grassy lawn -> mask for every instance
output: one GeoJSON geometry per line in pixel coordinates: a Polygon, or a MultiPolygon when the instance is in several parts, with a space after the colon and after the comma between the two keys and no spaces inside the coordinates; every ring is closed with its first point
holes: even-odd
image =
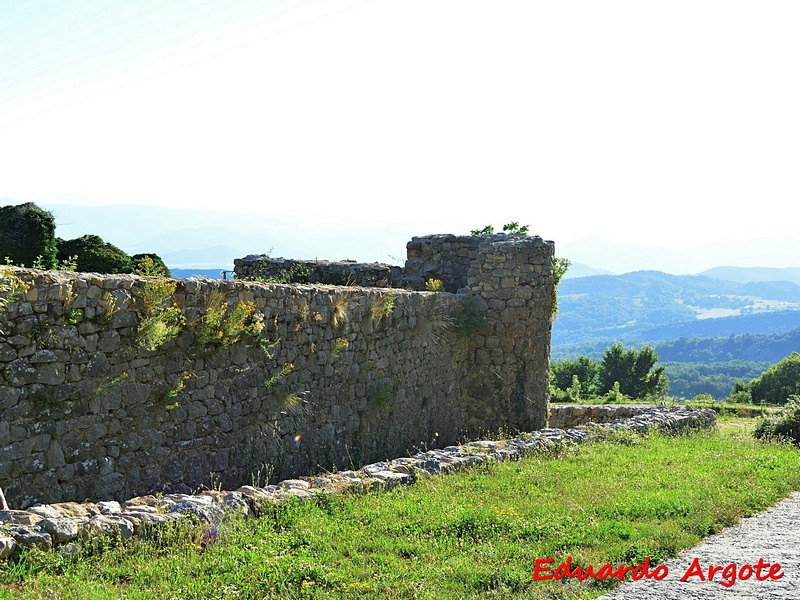
{"type": "Polygon", "coordinates": [[[223,523],[217,542],[202,549],[197,533],[186,530],[165,533],[162,539],[107,546],[101,554],[86,547],[82,561],[65,561],[50,553],[32,552],[0,568],[0,598],[449,598],[594,598],[612,587],[607,580],[593,587],[575,580],[532,582],[535,558],[554,557],[556,565],[571,554],[573,564],[637,565],[648,555],[654,565],[724,526],[777,502],[793,490],[800,489],[800,454],[791,446],[762,444],[751,439],[752,421],[723,417],[714,431],[671,437],[629,434],[518,462],[489,465],[462,474],[433,477],[415,485],[385,492],[280,506],[264,519],[223,523]]]}

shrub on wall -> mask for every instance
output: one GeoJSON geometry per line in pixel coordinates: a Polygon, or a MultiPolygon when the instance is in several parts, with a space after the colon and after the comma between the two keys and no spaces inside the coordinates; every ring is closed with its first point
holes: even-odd
{"type": "Polygon", "coordinates": [[[53,268],[56,263],[56,253],[55,222],[52,214],[31,203],[0,207],[0,260],[7,258],[14,264],[31,267],[36,263],[45,268],[53,268]]]}
{"type": "Polygon", "coordinates": [[[454,329],[457,337],[461,339],[466,339],[479,332],[485,327],[486,323],[485,319],[478,308],[474,299],[470,298],[466,298],[464,302],[454,308],[451,315],[454,329]]]}
{"type": "Polygon", "coordinates": [[[139,347],[152,351],[178,336],[184,322],[183,314],[173,301],[172,296],[176,291],[177,282],[162,278],[153,278],[142,285],[143,316],[137,328],[135,336],[136,343],[139,347]]]}

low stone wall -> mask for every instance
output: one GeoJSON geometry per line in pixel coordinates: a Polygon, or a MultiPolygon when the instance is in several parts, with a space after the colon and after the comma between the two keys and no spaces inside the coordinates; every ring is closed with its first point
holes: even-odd
{"type": "Polygon", "coordinates": [[[653,408],[652,406],[640,405],[588,405],[566,404],[550,404],[549,409],[549,416],[548,427],[566,429],[590,423],[606,423],[616,419],[627,418],[640,414],[653,408]]]}
{"type": "MultiPolygon", "coordinates": [[[[455,472],[489,461],[517,460],[525,456],[545,451],[556,443],[583,443],[604,432],[604,427],[589,428],[583,426],[567,430],[544,429],[506,440],[474,442],[416,453],[412,456],[370,464],[356,471],[347,471],[288,480],[267,487],[243,486],[235,491],[209,490],[196,495],[176,494],[137,497],[122,503],[113,501],[35,505],[26,510],[0,511],[0,559],[7,558],[18,548],[37,547],[45,550],[55,546],[67,548],[79,538],[115,533],[125,539],[146,533],[159,525],[189,516],[197,517],[211,529],[227,514],[259,516],[270,504],[296,498],[311,498],[317,495],[378,489],[413,483],[418,477],[455,472]]],[[[643,432],[655,424],[675,430],[691,427],[712,427],[717,413],[708,409],[645,407],[644,411],[636,417],[615,420],[606,426],[615,429],[632,429],[643,432]]]]}

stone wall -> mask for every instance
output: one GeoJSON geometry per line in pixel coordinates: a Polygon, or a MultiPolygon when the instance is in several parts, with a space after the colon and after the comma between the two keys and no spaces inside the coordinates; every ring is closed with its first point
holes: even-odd
{"type": "Polygon", "coordinates": [[[653,406],[639,405],[591,405],[561,404],[549,406],[549,428],[567,429],[590,423],[606,423],[618,419],[627,419],[653,409],[653,406]]]}
{"type": "Polygon", "coordinates": [[[469,271],[474,261],[478,260],[480,246],[489,243],[504,243],[518,239],[532,239],[521,236],[501,233],[483,236],[459,236],[447,234],[414,237],[407,244],[407,259],[403,267],[379,263],[359,263],[352,261],[301,260],[270,257],[266,255],[250,255],[242,259],[235,260],[234,272],[238,278],[283,280],[293,276],[301,276],[304,283],[320,283],[338,285],[380,286],[423,291],[428,280],[441,280],[445,291],[456,293],[469,286],[469,271]]]}
{"type": "Polygon", "coordinates": [[[396,289],[311,285],[286,285],[199,279],[177,280],[172,299],[185,320],[177,336],[150,350],[141,346],[141,332],[148,315],[145,301],[155,281],[138,277],[13,270],[31,288],[0,316],[0,484],[12,505],[23,508],[32,504],[91,499],[120,500],[156,491],[187,492],[202,486],[222,485],[230,489],[246,483],[262,483],[325,470],[349,468],[430,447],[444,446],[494,430],[527,431],[545,427],[551,313],[553,244],[536,237],[518,238],[473,238],[477,250],[470,261],[466,283],[460,294],[419,292],[396,289]],[[237,309],[249,314],[249,323],[263,323],[262,333],[235,341],[225,322],[215,325],[219,337],[201,335],[208,327],[207,309],[222,298],[230,317],[237,309]]]}

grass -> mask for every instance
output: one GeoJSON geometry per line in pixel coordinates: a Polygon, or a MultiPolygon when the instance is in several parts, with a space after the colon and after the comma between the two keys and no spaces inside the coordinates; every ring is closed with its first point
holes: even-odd
{"type": "Polygon", "coordinates": [[[75,563],[34,551],[0,569],[0,598],[422,598],[557,598],[595,598],[610,588],[608,580],[592,588],[576,580],[531,582],[536,557],[554,557],[557,564],[571,554],[573,564],[637,564],[649,555],[654,565],[745,515],[764,509],[800,486],[798,451],[787,445],[763,444],[752,439],[752,421],[722,417],[715,431],[670,437],[628,434],[512,463],[492,464],[466,472],[421,480],[414,486],[359,496],[327,497],[311,502],[278,506],[260,520],[233,520],[220,526],[218,543],[202,548],[197,534],[177,532],[178,543],[139,541],[110,547],[75,563]]]}

